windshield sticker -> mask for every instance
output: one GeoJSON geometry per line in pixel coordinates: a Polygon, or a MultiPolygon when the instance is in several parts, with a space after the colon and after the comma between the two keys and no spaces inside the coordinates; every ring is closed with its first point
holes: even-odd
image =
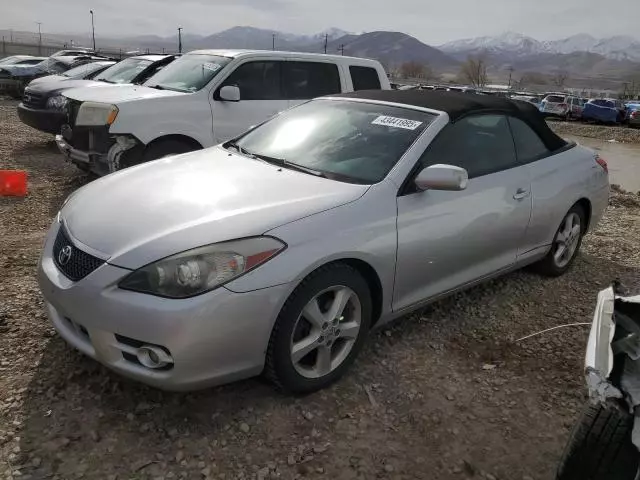
{"type": "Polygon", "coordinates": [[[204,63],[203,66],[204,69],[209,70],[214,72],[220,69],[222,67],[218,64],[214,63],[204,63]]]}
{"type": "Polygon", "coordinates": [[[420,126],[423,122],[400,118],[382,115],[373,120],[371,124],[400,128],[410,130],[414,130],[420,126]]]}

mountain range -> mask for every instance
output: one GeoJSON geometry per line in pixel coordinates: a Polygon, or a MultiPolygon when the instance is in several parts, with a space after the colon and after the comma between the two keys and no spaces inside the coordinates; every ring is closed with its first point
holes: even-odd
{"type": "Polygon", "coordinates": [[[457,57],[482,52],[505,55],[511,53],[516,55],[547,54],[569,54],[577,52],[585,52],[598,54],[611,59],[620,60],[640,61],[640,41],[630,36],[615,36],[603,38],[597,38],[589,34],[583,33],[557,40],[549,41],[542,41],[514,32],[506,32],[497,36],[488,36],[458,40],[446,43],[437,47],[442,51],[457,57]]]}
{"type": "MultiPolygon", "coordinates": [[[[498,35],[457,40],[437,46],[428,45],[414,37],[401,32],[381,31],[354,33],[335,28],[309,35],[300,35],[248,26],[237,26],[211,35],[184,34],[182,38],[185,51],[208,48],[272,49],[322,53],[323,52],[373,58],[380,60],[388,70],[394,70],[406,62],[418,62],[451,79],[459,72],[461,63],[471,56],[482,55],[487,61],[490,77],[495,81],[506,81],[513,73],[518,78],[527,75],[554,75],[561,71],[569,76],[574,83],[607,85],[612,84],[611,88],[619,88],[623,81],[640,79],[640,41],[630,36],[617,36],[600,38],[584,33],[553,41],[542,41],[518,33],[508,32],[498,35]]],[[[151,35],[123,37],[99,37],[96,43],[105,50],[176,51],[177,35],[166,37],[151,35]]],[[[46,41],[69,41],[69,35],[46,35],[46,41]]],[[[89,38],[75,38],[75,44],[89,45],[89,38]]]]}

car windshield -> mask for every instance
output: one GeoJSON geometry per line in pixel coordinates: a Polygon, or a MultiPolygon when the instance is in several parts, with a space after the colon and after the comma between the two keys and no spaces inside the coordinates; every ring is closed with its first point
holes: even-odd
{"type": "Polygon", "coordinates": [[[63,73],[62,75],[69,78],[80,79],[84,78],[92,73],[105,67],[105,64],[102,62],[94,62],[92,63],[84,64],[77,67],[72,68],[63,73]]]}
{"type": "Polygon", "coordinates": [[[69,64],[59,61],[52,57],[50,57],[37,64],[37,67],[44,71],[51,73],[61,73],[69,70],[70,66],[69,64]]]}
{"type": "Polygon", "coordinates": [[[428,113],[411,109],[378,104],[338,100],[316,100],[282,113],[236,140],[224,144],[228,149],[235,148],[241,153],[295,169],[306,169],[309,173],[351,183],[372,184],[382,180],[423,131],[437,117],[428,113]]]}
{"type": "Polygon", "coordinates": [[[615,108],[615,104],[612,102],[607,100],[597,99],[590,102],[591,103],[598,106],[610,108],[615,108]]]}
{"type": "Polygon", "coordinates": [[[550,103],[564,103],[565,101],[565,97],[560,96],[556,95],[548,95],[545,100],[550,103]]]}
{"type": "Polygon", "coordinates": [[[209,83],[232,59],[220,56],[200,54],[187,54],[176,60],[150,78],[144,85],[155,88],[173,90],[185,92],[194,92],[199,90],[209,83]]]}
{"type": "Polygon", "coordinates": [[[147,59],[133,58],[128,58],[110,67],[95,77],[96,80],[119,84],[124,83],[130,83],[142,72],[148,67],[153,64],[153,61],[147,59]]]}
{"type": "Polygon", "coordinates": [[[22,59],[21,58],[16,56],[12,56],[1,59],[0,60],[0,65],[4,64],[4,65],[17,63],[18,62],[22,59]]]}

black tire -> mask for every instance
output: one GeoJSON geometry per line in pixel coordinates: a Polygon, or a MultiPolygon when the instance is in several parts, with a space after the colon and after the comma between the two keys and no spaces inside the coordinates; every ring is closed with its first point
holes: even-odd
{"type": "Polygon", "coordinates": [[[159,159],[165,157],[194,151],[199,149],[199,148],[189,143],[183,141],[171,139],[162,140],[152,144],[146,148],[142,156],[142,163],[159,159]]]}
{"type": "Polygon", "coordinates": [[[554,236],[553,242],[555,243],[556,237],[563,225],[565,220],[570,214],[575,213],[580,217],[581,230],[576,249],[568,264],[559,267],[554,258],[553,244],[546,256],[541,260],[533,265],[534,270],[543,275],[553,277],[561,276],[570,268],[579,252],[584,235],[586,232],[586,214],[582,206],[575,204],[567,213],[563,219],[554,236]]]}
{"type": "Polygon", "coordinates": [[[271,334],[266,357],[264,375],[270,381],[281,391],[292,393],[308,393],[325,388],[340,378],[355,360],[365,340],[371,324],[372,307],[371,294],[367,282],[357,270],[343,263],[335,263],[320,268],[305,278],[291,294],[284,305],[276,321],[271,334]],[[353,290],[359,299],[361,308],[361,321],[358,335],[352,348],[342,363],[327,375],[317,378],[308,378],[300,374],[296,369],[291,358],[291,339],[298,319],[303,309],[312,298],[324,290],[334,286],[344,286],[353,290]]]}
{"type": "Polygon", "coordinates": [[[635,417],[612,406],[596,405],[589,404],[584,409],[578,421],[574,426],[559,465],[555,480],[635,480],[639,464],[639,452],[632,442],[631,437],[635,417]]]}

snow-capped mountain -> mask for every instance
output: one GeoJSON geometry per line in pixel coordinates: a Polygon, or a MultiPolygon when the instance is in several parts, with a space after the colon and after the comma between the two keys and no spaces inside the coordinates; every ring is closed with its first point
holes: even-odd
{"type": "Polygon", "coordinates": [[[447,43],[438,47],[440,50],[458,57],[482,52],[495,55],[516,56],[549,53],[569,54],[576,52],[585,52],[596,53],[612,59],[640,61],[640,41],[630,36],[615,36],[598,39],[591,35],[584,33],[575,35],[562,39],[550,41],[541,41],[515,32],[506,32],[497,36],[487,36],[458,40],[447,43]]]}
{"type": "Polygon", "coordinates": [[[585,51],[589,52],[601,41],[591,35],[584,33],[557,40],[545,42],[550,51],[557,53],[564,53],[566,54],[578,51],[585,51]]]}
{"type": "Polygon", "coordinates": [[[453,41],[437,47],[446,53],[456,54],[454,53],[485,51],[491,53],[496,52],[509,52],[525,54],[533,54],[547,52],[545,44],[533,38],[514,32],[506,32],[497,36],[486,36],[453,41]]]}

